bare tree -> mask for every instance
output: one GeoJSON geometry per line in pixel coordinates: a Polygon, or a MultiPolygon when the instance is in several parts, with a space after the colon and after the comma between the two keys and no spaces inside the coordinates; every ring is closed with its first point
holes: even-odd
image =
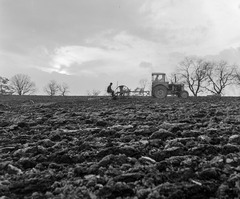
{"type": "Polygon", "coordinates": [[[237,71],[236,69],[234,77],[235,81],[235,84],[240,85],[240,71],[237,71]]]}
{"type": "Polygon", "coordinates": [[[10,81],[10,85],[12,90],[19,95],[31,94],[35,92],[36,91],[36,87],[35,84],[28,75],[22,74],[17,74],[12,77],[10,81]]]}
{"type": "Polygon", "coordinates": [[[208,91],[214,94],[220,95],[222,94],[224,89],[229,85],[233,84],[235,79],[236,79],[236,68],[234,65],[230,65],[225,61],[221,61],[217,62],[212,62],[211,65],[210,69],[208,70],[207,77],[208,78],[206,86],[204,88],[208,91]]]}
{"type": "Polygon", "coordinates": [[[70,92],[69,87],[66,83],[63,83],[59,85],[58,84],[58,88],[61,95],[64,96],[68,93],[70,92]]]}
{"type": "Polygon", "coordinates": [[[141,79],[139,82],[141,90],[142,88],[143,90],[144,92],[145,90],[145,89],[148,83],[148,80],[146,79],[141,79]]]}
{"type": "Polygon", "coordinates": [[[207,76],[209,68],[210,63],[200,58],[194,57],[187,57],[179,64],[178,71],[179,75],[182,82],[182,83],[186,84],[194,96],[196,96],[201,92],[203,92],[202,86],[203,82],[207,80],[207,76]]]}
{"type": "Polygon", "coordinates": [[[59,90],[59,86],[55,80],[51,80],[44,88],[44,90],[47,94],[51,96],[55,96],[59,90]]]}
{"type": "Polygon", "coordinates": [[[10,96],[13,92],[11,89],[10,85],[9,84],[9,79],[4,77],[1,77],[0,75],[0,95],[9,95],[10,93],[10,96]]]}
{"type": "Polygon", "coordinates": [[[87,93],[88,96],[99,96],[101,92],[100,90],[96,90],[94,89],[91,91],[88,90],[87,93]]]}

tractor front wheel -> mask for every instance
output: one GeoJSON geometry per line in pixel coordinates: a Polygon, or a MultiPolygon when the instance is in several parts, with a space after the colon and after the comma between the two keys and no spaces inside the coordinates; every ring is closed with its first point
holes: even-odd
{"type": "Polygon", "coordinates": [[[162,85],[158,85],[154,87],[153,90],[153,95],[154,97],[162,99],[166,97],[167,95],[167,88],[164,86],[162,85]]]}
{"type": "Polygon", "coordinates": [[[189,95],[187,91],[181,91],[180,93],[180,97],[185,99],[189,97],[189,95]]]}

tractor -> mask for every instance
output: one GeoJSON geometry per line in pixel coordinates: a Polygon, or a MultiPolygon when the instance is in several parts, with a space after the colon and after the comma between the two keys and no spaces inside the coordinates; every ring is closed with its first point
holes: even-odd
{"type": "Polygon", "coordinates": [[[168,95],[175,95],[182,98],[188,98],[189,95],[187,91],[185,90],[184,89],[184,84],[182,84],[176,83],[176,77],[175,79],[175,83],[170,83],[166,81],[166,74],[164,73],[152,73],[152,96],[154,97],[163,99],[164,98],[168,95]]]}

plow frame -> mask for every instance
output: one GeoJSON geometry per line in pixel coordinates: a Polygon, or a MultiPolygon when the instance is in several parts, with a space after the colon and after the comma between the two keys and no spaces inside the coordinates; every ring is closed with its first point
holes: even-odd
{"type": "Polygon", "coordinates": [[[122,97],[131,96],[150,96],[150,91],[145,91],[140,89],[138,90],[131,91],[128,87],[124,85],[122,85],[118,86],[115,90],[115,95],[118,96],[124,96],[122,97]]]}

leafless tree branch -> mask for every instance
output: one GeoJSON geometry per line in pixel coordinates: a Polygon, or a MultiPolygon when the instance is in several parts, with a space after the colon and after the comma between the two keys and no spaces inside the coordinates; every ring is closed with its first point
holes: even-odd
{"type": "Polygon", "coordinates": [[[35,92],[36,91],[36,87],[34,82],[32,82],[30,77],[28,75],[22,74],[17,74],[11,78],[11,84],[10,84],[13,91],[19,95],[31,94],[35,92]]]}
{"type": "Polygon", "coordinates": [[[181,62],[180,63],[178,69],[178,73],[180,76],[180,78],[184,84],[186,84],[194,96],[196,96],[201,92],[203,92],[202,85],[205,80],[206,82],[207,77],[207,73],[209,69],[209,62],[206,61],[200,58],[194,57],[187,57],[181,62]]]}
{"type": "Polygon", "coordinates": [[[59,85],[58,84],[58,88],[61,95],[64,96],[68,93],[70,92],[69,87],[66,83],[63,83],[59,85]]]}
{"type": "Polygon", "coordinates": [[[51,80],[44,88],[44,92],[51,96],[55,96],[59,90],[59,86],[55,80],[51,80]]]}
{"type": "Polygon", "coordinates": [[[218,94],[219,95],[223,94],[224,89],[228,86],[234,83],[235,75],[236,71],[236,67],[234,65],[230,65],[225,61],[220,61],[218,62],[212,62],[207,74],[207,77],[208,79],[205,86],[204,87],[205,89],[214,94],[218,94]]]}

